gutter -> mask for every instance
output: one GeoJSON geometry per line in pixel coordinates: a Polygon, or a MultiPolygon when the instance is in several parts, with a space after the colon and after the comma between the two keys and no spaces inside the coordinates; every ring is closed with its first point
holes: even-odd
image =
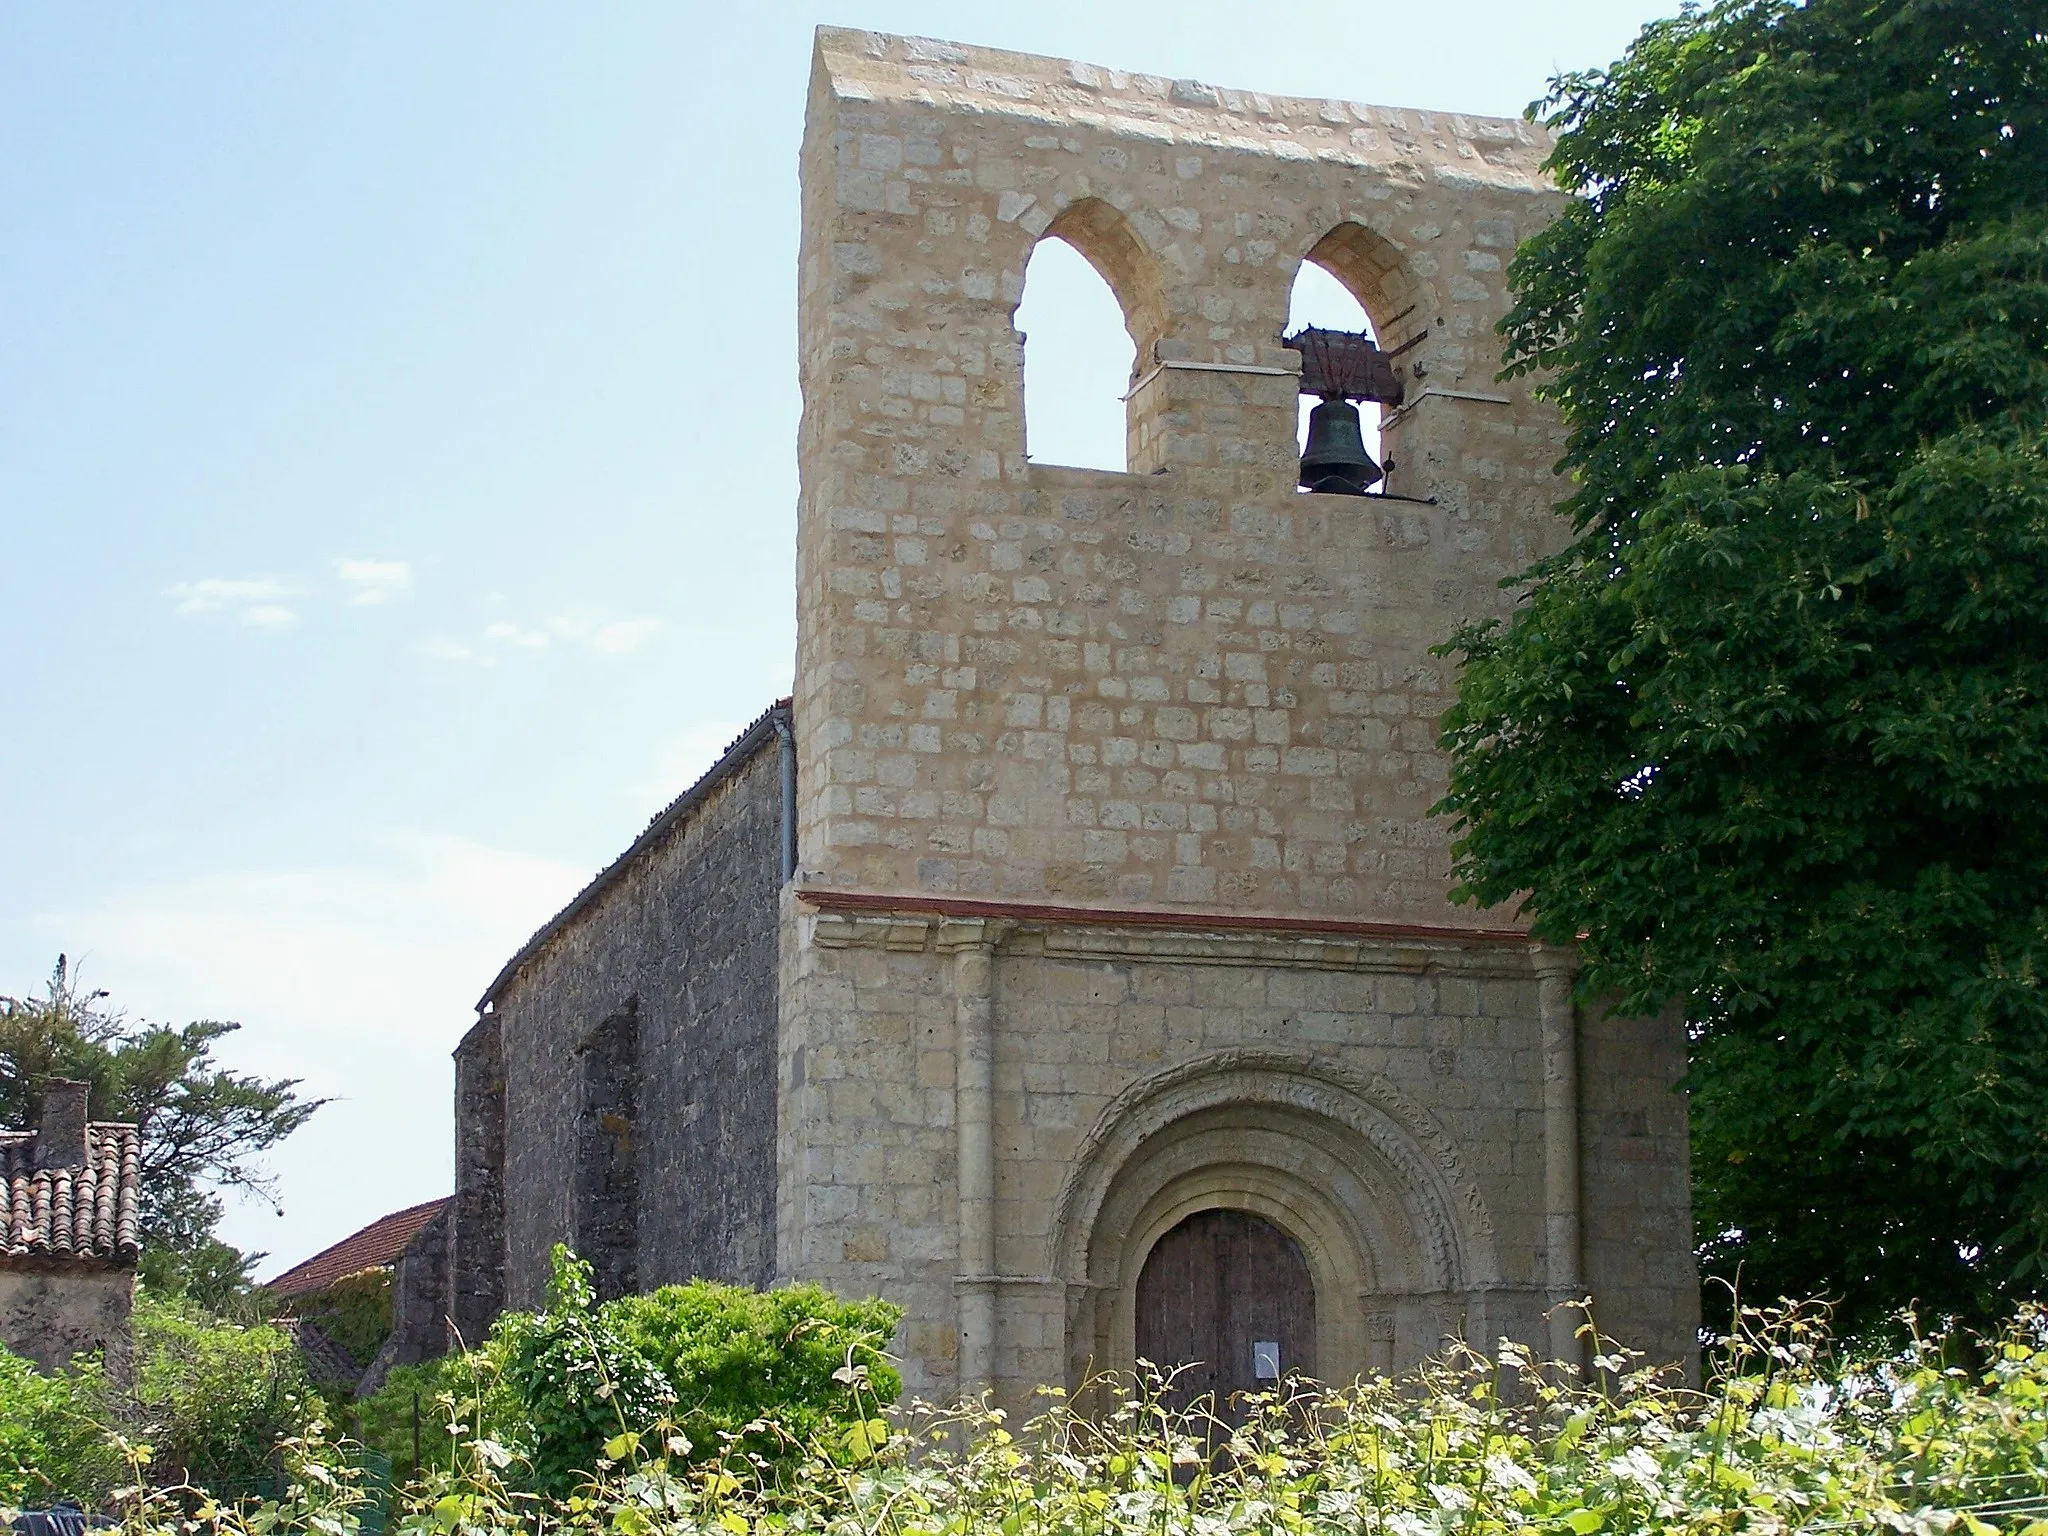
{"type": "Polygon", "coordinates": [[[793,731],[793,701],[785,700],[770,711],[780,750],[780,821],[781,845],[780,881],[786,887],[794,877],[797,857],[797,754],[793,731]]]}

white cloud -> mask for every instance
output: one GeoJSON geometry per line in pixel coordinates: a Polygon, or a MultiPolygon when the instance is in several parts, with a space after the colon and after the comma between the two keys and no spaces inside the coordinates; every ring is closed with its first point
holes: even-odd
{"type": "Polygon", "coordinates": [[[410,595],[413,577],[409,563],[402,561],[342,558],[334,562],[336,575],[348,593],[347,601],[354,606],[375,606],[388,603],[410,595]]]}
{"type": "Polygon", "coordinates": [[[587,880],[592,871],[451,837],[407,834],[375,840],[350,862],[327,867],[227,871],[117,891],[91,908],[34,917],[37,954],[67,949],[82,966],[87,984],[110,989],[112,1004],[153,1020],[236,1019],[245,1027],[220,1047],[222,1061],[239,1071],[302,1078],[306,1095],[336,1098],[270,1158],[285,1197],[282,1220],[261,1204],[231,1203],[223,1234],[232,1242],[271,1253],[264,1274],[284,1268],[391,1209],[449,1192],[451,1173],[451,1050],[474,1018],[473,1003],[505,960],[587,880]]]}
{"type": "Polygon", "coordinates": [[[649,617],[605,621],[583,613],[569,612],[534,623],[498,619],[486,625],[474,641],[436,635],[420,643],[420,652],[432,659],[482,667],[496,666],[502,657],[517,652],[539,652],[558,647],[609,656],[627,655],[637,650],[662,629],[662,621],[649,617]]]}
{"type": "Polygon", "coordinates": [[[569,611],[554,616],[544,621],[546,630],[550,636],[568,643],[582,643],[588,641],[602,622],[585,611],[569,611]]]}
{"type": "Polygon", "coordinates": [[[431,636],[419,642],[418,649],[421,654],[431,659],[458,664],[493,668],[498,662],[495,656],[473,645],[444,636],[431,636]]]}
{"type": "Polygon", "coordinates": [[[539,650],[547,648],[551,642],[552,637],[546,629],[531,629],[509,621],[497,621],[487,626],[483,633],[486,640],[515,648],[539,650]]]}
{"type": "Polygon", "coordinates": [[[660,620],[644,617],[603,624],[591,635],[589,643],[592,649],[602,654],[615,655],[627,654],[637,649],[661,629],[660,620]]]}
{"type": "Polygon", "coordinates": [[[296,622],[297,613],[282,600],[299,595],[302,589],[296,584],[276,577],[266,576],[255,578],[207,578],[174,584],[167,589],[178,615],[188,617],[233,614],[244,626],[263,628],[281,628],[296,622]]]}

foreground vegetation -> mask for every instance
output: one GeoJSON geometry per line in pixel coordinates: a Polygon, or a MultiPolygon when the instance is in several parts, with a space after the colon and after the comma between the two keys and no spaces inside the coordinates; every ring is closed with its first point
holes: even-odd
{"type": "MultiPolygon", "coordinates": [[[[1306,1384],[1214,1414],[1170,1409],[1156,1377],[1126,1392],[1101,1382],[1087,1413],[1051,1391],[1021,1429],[984,1407],[891,1409],[892,1379],[855,1307],[826,1322],[787,1295],[753,1317],[791,1330],[732,1329],[730,1314],[664,1336],[731,1366],[763,1341],[782,1353],[744,1382],[779,1378],[802,1399],[793,1410],[733,1422],[735,1403],[613,1373],[639,1355],[618,1309],[593,1306],[571,1266],[552,1303],[446,1367],[429,1451],[392,1492],[361,1472],[362,1450],[312,1417],[276,1441],[270,1494],[232,1501],[177,1473],[139,1426],[106,1428],[63,1386],[0,1372],[0,1458],[18,1454],[20,1423],[41,1413],[46,1437],[108,1460],[117,1474],[103,1502],[132,1536],[342,1536],[385,1528],[414,1536],[503,1536],[605,1531],[624,1536],[758,1536],[809,1531],[844,1536],[1120,1536],[1185,1532],[1202,1536],[1417,1536],[1469,1532],[2009,1531],[2048,1536],[2048,1317],[2029,1310],[1994,1338],[1928,1337],[1874,1356],[1838,1352],[1817,1310],[1742,1313],[1740,1331],[1715,1353],[1706,1389],[1694,1390],[1602,1343],[1592,1379],[1547,1368],[1507,1343],[1491,1356],[1459,1348],[1407,1377],[1319,1393],[1306,1384]],[[557,1454],[608,1415],[605,1435],[573,1469],[557,1454]],[[816,1352],[830,1343],[840,1359],[819,1395],[816,1352]]],[[[710,1304],[673,1287],[657,1315],[710,1304]]]]}
{"type": "Polygon", "coordinates": [[[393,1372],[377,1394],[358,1401],[318,1385],[291,1335],[276,1324],[211,1315],[186,1298],[143,1291],[136,1312],[133,1380],[117,1388],[99,1361],[85,1357],[51,1378],[0,1348],[0,1506],[44,1505],[67,1497],[102,1508],[171,1491],[224,1505],[278,1494],[297,1477],[336,1475],[365,1494],[435,1477],[469,1454],[497,1458],[521,1496],[562,1499],[575,1493],[621,1432],[659,1428],[665,1454],[681,1463],[738,1454],[763,1467],[792,1468],[808,1444],[829,1439],[894,1402],[901,1380],[884,1355],[901,1310],[876,1299],[851,1303],[809,1284],[762,1292],[701,1281],[598,1303],[587,1264],[558,1246],[546,1308],[502,1315],[477,1349],[393,1372]]]}

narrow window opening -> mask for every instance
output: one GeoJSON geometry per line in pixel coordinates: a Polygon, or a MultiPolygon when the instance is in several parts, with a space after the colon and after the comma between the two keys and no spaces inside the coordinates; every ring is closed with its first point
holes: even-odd
{"type": "MultiPolygon", "coordinates": [[[[1291,291],[1287,333],[1291,335],[1306,327],[1366,333],[1380,340],[1363,306],[1338,279],[1312,261],[1303,261],[1291,291]]],[[[1381,441],[1381,405],[1366,401],[1357,403],[1365,446],[1375,461],[1384,464],[1381,441]]],[[[1297,444],[1306,440],[1309,413],[1319,401],[1304,395],[1298,401],[1297,444]]]]}
{"type": "Polygon", "coordinates": [[[1130,385],[1134,353],[1122,309],[1108,284],[1076,249],[1054,235],[1038,241],[1027,264],[1024,291],[1013,322],[1024,338],[1025,441],[1028,458],[1039,464],[1121,471],[1127,466],[1125,397],[1130,385]]]}

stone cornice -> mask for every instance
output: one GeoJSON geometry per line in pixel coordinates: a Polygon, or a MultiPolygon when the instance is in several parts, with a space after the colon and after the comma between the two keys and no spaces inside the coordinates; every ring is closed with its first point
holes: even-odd
{"type": "Polygon", "coordinates": [[[1534,976],[1552,962],[1551,951],[1520,931],[1256,915],[1069,907],[809,888],[795,893],[809,911],[810,941],[823,948],[948,953],[964,945],[999,944],[1005,955],[1035,954],[1058,959],[1299,968],[1364,973],[1534,976]]]}

